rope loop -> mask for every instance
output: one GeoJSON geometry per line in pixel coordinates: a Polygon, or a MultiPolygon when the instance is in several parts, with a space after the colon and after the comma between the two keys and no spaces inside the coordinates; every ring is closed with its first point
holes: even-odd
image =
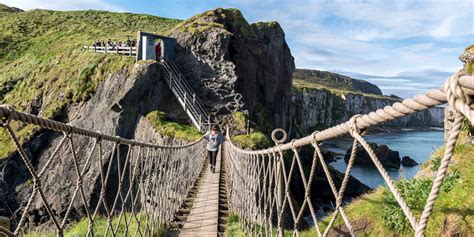
{"type": "Polygon", "coordinates": [[[96,143],[98,144],[102,144],[101,143],[103,139],[103,133],[101,131],[97,131],[95,132],[99,134],[99,135],[96,139],[96,143]]]}
{"type": "Polygon", "coordinates": [[[357,119],[363,116],[359,114],[355,114],[357,115],[352,116],[350,120],[349,121],[349,131],[352,136],[354,136],[354,134],[361,134],[361,130],[358,126],[357,123],[357,119]]]}
{"type": "Polygon", "coordinates": [[[449,105],[456,111],[462,114],[470,120],[471,124],[474,124],[474,111],[470,107],[472,103],[472,99],[464,90],[462,86],[460,85],[459,80],[464,74],[461,70],[451,76],[447,81],[446,92],[447,100],[449,105]]]}
{"type": "Polygon", "coordinates": [[[312,140],[313,142],[317,142],[317,137],[316,139],[317,134],[321,131],[317,130],[315,131],[311,134],[312,140]]]}
{"type": "Polygon", "coordinates": [[[292,139],[290,143],[291,145],[291,149],[295,152],[297,152],[296,147],[294,144],[294,143],[296,140],[297,139],[292,139]]]}
{"type": "Polygon", "coordinates": [[[7,114],[0,118],[0,122],[1,122],[0,126],[4,127],[8,126],[11,120],[12,120],[12,116],[15,111],[14,107],[10,105],[0,105],[0,107],[3,107],[7,112],[7,114]]]}
{"type": "Polygon", "coordinates": [[[71,138],[72,138],[73,128],[74,127],[71,123],[67,123],[65,127],[66,127],[66,131],[63,131],[63,133],[66,137],[71,138]]]}
{"type": "Polygon", "coordinates": [[[278,129],[273,130],[271,134],[271,136],[272,140],[276,143],[274,144],[282,144],[286,141],[287,137],[287,134],[285,130],[280,128],[276,128],[278,129]],[[282,138],[278,139],[277,140],[276,135],[277,133],[281,133],[283,134],[282,138]]]}

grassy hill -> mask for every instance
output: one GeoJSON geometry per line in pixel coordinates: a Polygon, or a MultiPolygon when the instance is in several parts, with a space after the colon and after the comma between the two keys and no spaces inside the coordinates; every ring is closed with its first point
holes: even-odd
{"type": "MultiPolygon", "coordinates": [[[[119,71],[128,70],[133,66],[134,58],[108,54],[99,54],[85,51],[82,47],[90,44],[96,40],[113,40],[124,41],[129,37],[135,37],[138,30],[157,33],[166,35],[180,20],[163,18],[149,15],[124,13],[115,13],[103,11],[61,11],[39,10],[23,11],[0,4],[0,104],[10,104],[20,111],[27,111],[32,101],[36,99],[41,101],[40,116],[50,118],[58,117],[65,106],[87,100],[95,90],[98,85],[111,73],[119,71]]],[[[13,147],[5,132],[0,130],[0,157],[4,157],[11,152],[13,147]]],[[[32,127],[28,126],[20,128],[19,124],[14,124],[22,140],[27,139],[34,132],[32,127]]]]}
{"type": "Polygon", "coordinates": [[[362,93],[378,95],[382,95],[382,92],[378,86],[369,82],[362,80],[353,78],[339,74],[325,71],[305,69],[296,69],[293,75],[293,79],[297,82],[303,82],[308,83],[322,87],[330,89],[335,89],[354,92],[358,93],[362,93]]]}

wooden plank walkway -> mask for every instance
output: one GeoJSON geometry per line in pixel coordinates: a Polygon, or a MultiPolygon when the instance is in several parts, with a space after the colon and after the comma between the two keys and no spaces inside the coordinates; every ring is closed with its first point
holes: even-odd
{"type": "Polygon", "coordinates": [[[216,163],[216,172],[212,173],[208,167],[202,179],[200,188],[197,194],[190,212],[179,236],[186,237],[194,236],[205,237],[216,237],[218,234],[218,219],[219,197],[219,176],[221,161],[221,151],[218,152],[216,163]]]}

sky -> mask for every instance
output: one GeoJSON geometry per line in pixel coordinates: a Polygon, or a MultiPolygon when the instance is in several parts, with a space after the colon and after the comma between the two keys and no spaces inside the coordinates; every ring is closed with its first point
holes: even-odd
{"type": "Polygon", "coordinates": [[[295,59],[296,67],[330,71],[369,81],[379,86],[385,94],[395,94],[405,98],[440,86],[450,75],[463,67],[458,57],[467,46],[474,43],[474,0],[401,0],[397,1],[379,0],[290,0],[164,0],[79,0],[75,1],[59,0],[0,0],[1,3],[27,10],[37,8],[59,10],[97,9],[122,12],[143,13],[178,19],[185,19],[207,10],[222,7],[239,8],[250,23],[261,21],[278,21],[285,32],[287,42],[295,59]]]}

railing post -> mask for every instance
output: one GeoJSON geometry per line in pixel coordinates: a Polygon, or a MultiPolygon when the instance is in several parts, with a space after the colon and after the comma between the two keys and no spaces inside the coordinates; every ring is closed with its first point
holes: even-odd
{"type": "Polygon", "coordinates": [[[187,102],[186,104],[187,100],[187,95],[185,91],[184,94],[184,110],[186,113],[187,109],[187,102]]]}
{"type": "Polygon", "coordinates": [[[202,129],[202,117],[203,116],[199,115],[199,125],[202,129]]]}
{"type": "Polygon", "coordinates": [[[130,45],[129,50],[129,57],[133,56],[132,55],[132,47],[130,45]]]}
{"type": "Polygon", "coordinates": [[[196,95],[197,94],[193,93],[193,97],[192,102],[194,106],[196,99],[196,95]]]}
{"type": "MultiPolygon", "coordinates": [[[[277,211],[277,236],[280,237],[284,237],[284,221],[280,219],[280,214],[282,211],[284,207],[283,208],[284,198],[284,182],[282,172],[282,166],[281,161],[283,157],[281,157],[281,153],[276,157],[280,157],[279,158],[277,162],[277,181],[277,211]]],[[[285,218],[284,212],[281,218],[285,219],[283,218],[285,218]]]]}
{"type": "MultiPolygon", "coordinates": [[[[277,197],[276,195],[277,201],[277,236],[282,237],[284,236],[284,223],[285,215],[284,211],[285,209],[283,205],[285,196],[285,187],[283,174],[284,170],[284,167],[282,163],[284,160],[283,151],[279,151],[275,157],[277,157],[277,162],[276,173],[277,171],[275,183],[277,186],[277,197]]],[[[280,128],[277,128],[272,132],[271,137],[274,142],[276,146],[283,144],[287,138],[287,132],[280,128]],[[278,139],[275,137],[278,132],[282,133],[282,138],[278,139]]]]}

